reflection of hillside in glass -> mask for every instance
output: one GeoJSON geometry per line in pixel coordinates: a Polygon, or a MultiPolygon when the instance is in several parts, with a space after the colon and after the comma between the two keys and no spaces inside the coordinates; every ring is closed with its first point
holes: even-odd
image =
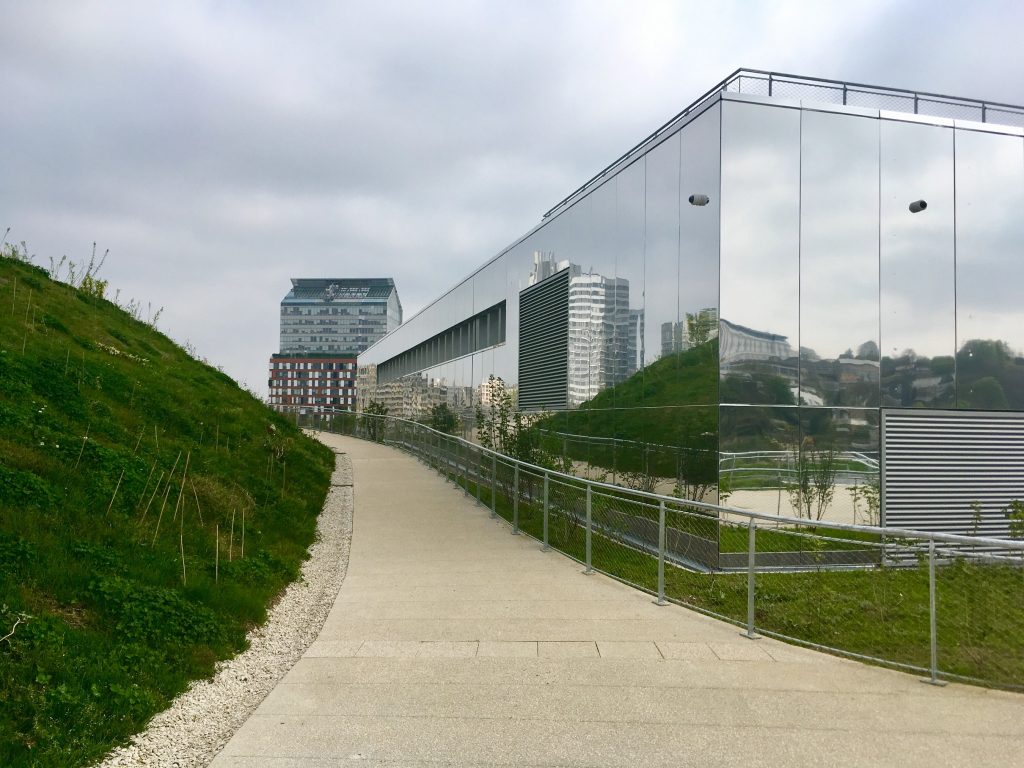
{"type": "Polygon", "coordinates": [[[681,486],[715,484],[717,473],[718,424],[718,340],[712,339],[687,350],[661,358],[620,383],[601,392],[577,409],[554,414],[546,419],[543,428],[578,438],[567,441],[567,452],[573,459],[620,472],[639,472],[663,478],[676,478],[681,486]]]}
{"type": "Polygon", "coordinates": [[[955,359],[950,356],[922,357],[909,350],[897,358],[882,358],[882,389],[884,405],[911,407],[925,407],[952,400],[954,389],[956,393],[956,407],[966,409],[989,410],[1008,410],[1024,408],[1024,358],[1013,353],[1006,341],[976,339],[965,342],[955,359]]]}

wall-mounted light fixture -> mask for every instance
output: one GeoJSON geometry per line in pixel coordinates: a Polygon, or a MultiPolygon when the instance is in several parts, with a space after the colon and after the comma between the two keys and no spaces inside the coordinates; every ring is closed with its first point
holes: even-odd
{"type": "Polygon", "coordinates": [[[694,194],[689,196],[688,200],[691,205],[700,206],[705,206],[710,202],[710,198],[706,195],[702,194],[694,194]]]}
{"type": "Polygon", "coordinates": [[[914,213],[918,213],[924,211],[927,207],[927,202],[924,200],[916,200],[909,205],[910,212],[914,213]]]}

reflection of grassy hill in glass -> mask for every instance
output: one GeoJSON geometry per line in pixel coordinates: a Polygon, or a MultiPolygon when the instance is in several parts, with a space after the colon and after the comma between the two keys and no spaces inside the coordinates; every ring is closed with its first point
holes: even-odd
{"type": "Polygon", "coordinates": [[[332,467],[331,451],[304,436],[220,372],[197,361],[163,335],[94,294],[51,281],[44,271],[6,256],[0,259],[0,637],[14,631],[0,646],[0,765],[87,765],[140,728],[192,679],[211,674],[215,662],[244,648],[246,631],[265,618],[267,604],[296,574],[313,537],[332,467]]]}
{"type": "Polygon", "coordinates": [[[718,342],[713,340],[700,346],[662,358],[620,383],[600,393],[578,409],[552,416],[543,427],[567,433],[616,440],[593,441],[586,445],[581,441],[568,441],[569,454],[574,459],[622,471],[642,472],[663,477],[676,477],[681,473],[691,482],[713,482],[717,470],[718,394],[718,342]]]}

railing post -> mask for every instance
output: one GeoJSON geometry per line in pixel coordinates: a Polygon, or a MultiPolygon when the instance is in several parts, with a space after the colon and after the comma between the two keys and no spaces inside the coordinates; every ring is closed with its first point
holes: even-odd
{"type": "Polygon", "coordinates": [[[935,553],[935,540],[930,538],[928,548],[929,596],[929,622],[930,644],[930,677],[922,681],[932,685],[941,686],[946,685],[946,681],[938,679],[937,656],[937,623],[936,600],[935,553]]]}
{"type": "Polygon", "coordinates": [[[758,639],[759,636],[755,633],[755,578],[756,526],[753,518],[751,518],[748,525],[748,562],[747,607],[747,630],[745,636],[749,639],[758,639]]]}
{"type": "Polygon", "coordinates": [[[492,452],[492,464],[491,487],[491,517],[497,517],[496,506],[496,494],[497,480],[496,482],[497,466],[496,453],[492,452]]]}
{"type": "Polygon", "coordinates": [[[457,471],[462,475],[462,486],[465,494],[468,495],[468,490],[467,469],[465,459],[465,448],[463,443],[460,439],[456,438],[457,456],[457,471]]]}
{"type": "Polygon", "coordinates": [[[656,605],[663,606],[668,604],[665,598],[665,565],[666,543],[666,510],[664,500],[659,500],[659,507],[658,553],[658,595],[656,605]]]}
{"type": "Polygon", "coordinates": [[[513,508],[512,535],[519,535],[519,474],[520,470],[518,462],[514,466],[513,491],[513,508]]]}
{"type": "Polygon", "coordinates": [[[481,504],[482,469],[481,468],[483,456],[482,449],[478,447],[475,447],[476,453],[476,465],[474,474],[474,478],[476,490],[476,498],[478,505],[481,504]]]}
{"type": "Polygon", "coordinates": [[[545,470],[543,486],[543,542],[542,551],[549,551],[549,473],[545,470]]]}
{"type": "Polygon", "coordinates": [[[586,568],[585,573],[589,574],[593,572],[592,563],[592,486],[588,483],[586,489],[586,520],[585,543],[585,562],[586,568]]]}

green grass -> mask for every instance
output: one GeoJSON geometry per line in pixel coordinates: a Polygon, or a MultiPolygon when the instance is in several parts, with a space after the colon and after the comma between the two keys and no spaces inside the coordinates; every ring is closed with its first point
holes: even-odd
{"type": "MultiPolygon", "coordinates": [[[[757,573],[754,623],[760,632],[770,632],[849,653],[860,654],[894,664],[925,668],[930,664],[928,571],[924,563],[909,567],[876,567],[860,570],[827,570],[757,573]]],[[[938,664],[943,675],[976,679],[992,686],[1024,688],[1024,610],[1018,597],[1024,592],[1024,568],[955,561],[938,567],[936,581],[938,664]]],[[[668,565],[666,569],[666,595],[674,601],[745,625],[747,618],[747,573],[700,574],[668,565]]],[[[657,559],[596,532],[592,536],[592,567],[649,591],[657,591],[657,559]]],[[[585,493],[581,486],[552,494],[549,527],[549,545],[581,561],[586,561],[585,528],[556,511],[562,503],[579,503],[585,493]]],[[[522,531],[540,540],[543,536],[542,505],[520,500],[517,520],[522,531]]],[[[786,531],[758,530],[757,551],[793,551],[801,545],[786,531]]],[[[513,507],[500,484],[495,502],[498,515],[511,522],[513,507]]],[[[734,528],[743,547],[731,548],[723,534],[723,551],[743,551],[746,547],[746,527],[734,528]]],[[[851,540],[825,544],[830,548],[857,548],[860,538],[843,533],[851,540]]],[[[473,497],[478,490],[472,481],[450,477],[473,497]]],[[[479,489],[483,505],[491,506],[491,487],[487,482],[479,489]]],[[[871,535],[864,535],[865,543],[876,543],[871,535]]]]}
{"type": "Polygon", "coordinates": [[[210,675],[216,662],[244,649],[246,632],[265,619],[268,603],[295,577],[312,541],[333,465],[330,450],[307,438],[216,369],[196,361],[166,337],[101,298],[50,280],[44,271],[12,258],[0,258],[0,637],[14,632],[0,644],[0,766],[61,766],[89,764],[138,731],[194,679],[210,675]]]}

